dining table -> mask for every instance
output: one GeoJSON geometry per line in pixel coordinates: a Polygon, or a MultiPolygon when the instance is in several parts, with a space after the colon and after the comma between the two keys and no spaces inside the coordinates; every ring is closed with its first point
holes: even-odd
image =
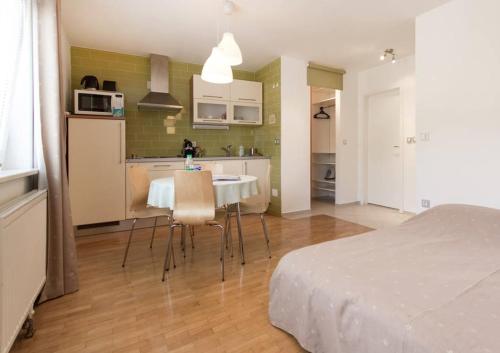
{"type": "MultiPolygon", "coordinates": [[[[243,200],[259,194],[258,179],[256,176],[246,175],[235,176],[213,175],[213,184],[215,204],[215,208],[225,208],[234,207],[236,211],[236,216],[240,249],[241,263],[244,264],[245,260],[241,222],[240,202],[243,200]]],[[[175,205],[175,193],[174,176],[153,179],[150,184],[147,203],[148,207],[166,208],[173,212],[175,205]]]]}

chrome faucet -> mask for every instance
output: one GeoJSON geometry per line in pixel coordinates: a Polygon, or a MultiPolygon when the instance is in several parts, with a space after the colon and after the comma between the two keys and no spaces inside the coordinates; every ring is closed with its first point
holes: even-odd
{"type": "Polygon", "coordinates": [[[226,155],[226,157],[230,157],[232,152],[231,150],[232,146],[233,145],[228,145],[225,147],[221,147],[221,149],[225,151],[226,155]]]}

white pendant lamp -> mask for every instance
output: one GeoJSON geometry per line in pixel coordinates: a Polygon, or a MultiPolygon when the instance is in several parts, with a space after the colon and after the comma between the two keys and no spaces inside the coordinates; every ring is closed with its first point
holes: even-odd
{"type": "Polygon", "coordinates": [[[242,64],[242,56],[241,51],[239,47],[234,38],[233,34],[229,32],[225,32],[221,41],[218,45],[218,47],[226,58],[230,66],[236,66],[242,64]]]}
{"type": "Polygon", "coordinates": [[[204,64],[202,71],[201,78],[205,81],[213,83],[222,84],[229,83],[233,81],[233,76],[231,67],[228,62],[226,58],[218,47],[214,47],[210,55],[204,64]]]}

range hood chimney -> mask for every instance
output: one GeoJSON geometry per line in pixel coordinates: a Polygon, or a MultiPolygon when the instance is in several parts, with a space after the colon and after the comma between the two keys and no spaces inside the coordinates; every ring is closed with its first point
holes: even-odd
{"type": "Polygon", "coordinates": [[[183,107],[174,97],[169,94],[169,69],[168,71],[169,59],[165,56],[152,54],[150,55],[151,77],[150,91],[137,105],[140,110],[147,110],[160,111],[169,110],[169,111],[182,109],[183,107]]]}

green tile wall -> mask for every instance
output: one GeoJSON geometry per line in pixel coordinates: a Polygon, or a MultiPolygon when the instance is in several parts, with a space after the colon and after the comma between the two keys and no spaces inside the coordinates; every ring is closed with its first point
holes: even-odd
{"type": "MultiPolygon", "coordinates": [[[[163,119],[169,114],[165,112],[150,112],[138,111],[136,103],[148,93],[147,82],[150,78],[150,66],[148,57],[130,55],[77,47],[71,47],[71,75],[72,89],[80,88],[80,79],[87,74],[97,76],[101,85],[104,80],[112,80],[117,82],[117,89],[125,94],[126,136],[126,152],[128,157],[133,154],[143,156],[166,155],[176,155],[180,153],[184,137],[194,141],[206,150],[207,155],[221,155],[225,153],[219,148],[232,143],[234,153],[241,143],[246,147],[255,146],[264,154],[271,156],[272,174],[271,179],[272,187],[280,191],[280,146],[273,143],[274,138],[280,138],[280,58],[255,73],[241,70],[232,70],[236,79],[263,81],[264,100],[263,111],[264,125],[260,127],[249,127],[231,126],[228,131],[214,130],[193,130],[191,118],[191,86],[190,82],[192,75],[201,73],[202,65],[171,61],[169,66],[170,76],[169,80],[170,92],[185,108],[177,115],[176,134],[167,135],[163,119]],[[276,114],[276,123],[272,125],[267,121],[270,113],[276,114]]],[[[270,212],[274,214],[281,214],[281,199],[272,197],[270,212]]]]}
{"type": "Polygon", "coordinates": [[[254,142],[264,155],[271,156],[271,184],[273,188],[278,190],[278,197],[272,197],[269,212],[273,214],[281,214],[281,149],[279,144],[274,143],[274,139],[281,139],[281,60],[278,58],[272,62],[256,72],[256,80],[263,83],[263,126],[255,130],[254,135],[254,142]],[[275,115],[275,124],[270,124],[269,115],[275,115]]]}

